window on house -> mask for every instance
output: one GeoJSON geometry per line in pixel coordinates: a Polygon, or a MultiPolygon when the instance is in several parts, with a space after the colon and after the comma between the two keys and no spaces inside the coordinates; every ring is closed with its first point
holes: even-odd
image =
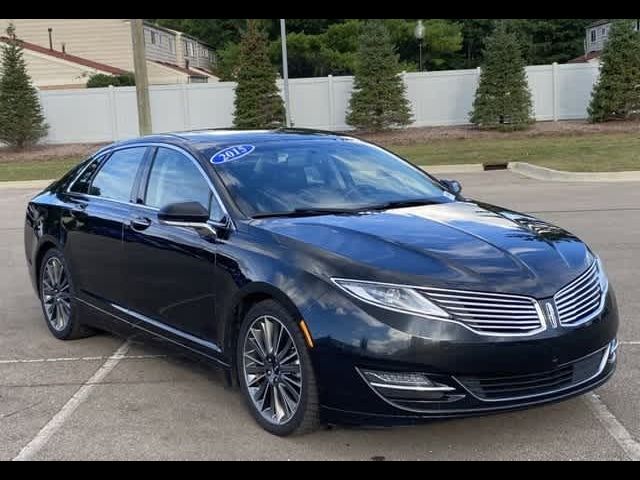
{"type": "Polygon", "coordinates": [[[157,41],[157,36],[156,32],[152,31],[150,32],[151,40],[151,44],[155,45],[157,41]]]}
{"type": "Polygon", "coordinates": [[[189,56],[195,56],[194,48],[194,44],[190,42],[188,45],[189,56]]]}
{"type": "Polygon", "coordinates": [[[601,36],[606,36],[607,34],[606,28],[602,28],[601,31],[601,36]]]}
{"type": "Polygon", "coordinates": [[[591,32],[591,42],[595,42],[596,41],[596,37],[597,33],[595,29],[592,29],[591,32]]]}

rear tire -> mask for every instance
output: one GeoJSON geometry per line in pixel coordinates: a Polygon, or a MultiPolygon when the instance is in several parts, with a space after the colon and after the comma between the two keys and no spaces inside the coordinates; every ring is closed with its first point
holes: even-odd
{"type": "Polygon", "coordinates": [[[70,340],[88,337],[95,334],[94,330],[82,324],[78,319],[74,286],[65,260],[61,252],[54,247],[46,252],[40,266],[39,279],[39,294],[45,321],[50,331],[59,340],[70,340]]]}
{"type": "Polygon", "coordinates": [[[317,429],[320,423],[317,385],[306,342],[292,314],[280,304],[272,300],[265,300],[253,306],[245,316],[241,324],[236,350],[236,361],[239,384],[249,409],[256,421],[267,431],[278,436],[300,435],[317,429]]]}

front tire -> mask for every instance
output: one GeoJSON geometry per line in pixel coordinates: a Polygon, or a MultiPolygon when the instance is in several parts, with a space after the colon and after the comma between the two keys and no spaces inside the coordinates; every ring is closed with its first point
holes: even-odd
{"type": "Polygon", "coordinates": [[[316,429],[319,424],[319,407],[316,381],[306,343],[294,318],[286,308],[272,300],[265,300],[253,306],[245,316],[241,326],[237,344],[236,362],[240,386],[249,409],[257,422],[266,430],[273,434],[281,436],[306,433],[316,429]]]}
{"type": "Polygon", "coordinates": [[[42,260],[39,275],[39,293],[45,321],[51,333],[60,340],[69,340],[88,337],[95,333],[92,329],[80,323],[77,313],[74,286],[65,260],[61,252],[55,247],[46,252],[42,260]]]}

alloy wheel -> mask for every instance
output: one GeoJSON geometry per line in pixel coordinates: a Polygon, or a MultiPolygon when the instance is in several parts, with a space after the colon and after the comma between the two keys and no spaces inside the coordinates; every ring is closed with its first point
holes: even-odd
{"type": "Polygon", "coordinates": [[[243,351],[243,361],[244,377],[251,400],[254,406],[266,420],[275,425],[281,425],[287,423],[295,414],[299,407],[302,393],[302,379],[299,354],[291,334],[280,320],[274,317],[265,315],[255,319],[248,329],[244,340],[243,351]]]}
{"type": "Polygon", "coordinates": [[[65,329],[69,323],[71,311],[71,305],[70,284],[63,264],[59,258],[55,257],[51,257],[45,264],[41,282],[42,299],[47,320],[52,327],[57,331],[61,331],[65,329]]]}

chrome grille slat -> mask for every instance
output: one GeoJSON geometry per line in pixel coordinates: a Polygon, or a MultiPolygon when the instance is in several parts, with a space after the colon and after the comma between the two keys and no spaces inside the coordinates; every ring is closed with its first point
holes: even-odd
{"type": "Polygon", "coordinates": [[[597,278],[592,278],[590,277],[587,282],[569,294],[562,297],[558,297],[558,301],[565,302],[569,299],[578,298],[585,293],[592,289],[597,287],[597,278]]]}
{"type": "MultiPolygon", "coordinates": [[[[502,325],[492,324],[490,327],[491,331],[506,330],[517,330],[515,331],[524,330],[529,331],[536,328],[536,326],[520,326],[506,325],[502,325]]],[[[480,326],[474,325],[470,325],[473,327],[479,330],[482,328],[489,328],[487,327],[480,326]]]]}
{"type": "Polygon", "coordinates": [[[517,304],[526,305],[528,300],[517,299],[513,299],[513,300],[505,298],[489,297],[475,296],[471,296],[467,294],[448,294],[436,293],[428,291],[429,296],[433,297],[438,298],[440,297],[444,299],[452,297],[458,299],[476,301],[483,302],[496,302],[500,304],[504,303],[511,304],[517,304]]]}
{"type": "Polygon", "coordinates": [[[458,311],[488,313],[516,314],[514,315],[526,313],[522,310],[507,310],[488,308],[478,308],[470,307],[472,308],[457,307],[453,307],[447,306],[447,309],[454,312],[458,311]]]}
{"type": "Polygon", "coordinates": [[[575,311],[573,315],[569,317],[564,317],[563,322],[570,322],[574,320],[579,317],[584,316],[584,314],[591,311],[601,303],[599,298],[586,305],[580,309],[575,311]]]}
{"type": "Polygon", "coordinates": [[[595,289],[587,295],[580,298],[576,299],[565,305],[561,308],[557,308],[560,314],[565,313],[569,311],[578,309],[582,305],[589,302],[598,297],[601,293],[599,288],[595,289]]]}
{"type": "Polygon", "coordinates": [[[545,328],[535,300],[528,297],[506,294],[497,294],[481,292],[434,289],[425,288],[420,291],[428,298],[439,305],[453,315],[454,319],[463,324],[477,333],[499,335],[530,335],[545,328]]]}
{"type": "Polygon", "coordinates": [[[556,297],[561,298],[582,285],[583,281],[589,280],[596,271],[596,267],[595,262],[588,270],[573,281],[568,285],[559,290],[556,294],[556,297]]]}
{"type": "Polygon", "coordinates": [[[603,293],[601,288],[597,263],[595,261],[586,271],[556,293],[554,299],[558,313],[560,324],[566,326],[572,326],[588,320],[601,308],[603,300],[603,293]]]}
{"type": "Polygon", "coordinates": [[[455,312],[455,314],[461,317],[466,317],[484,319],[530,319],[536,319],[539,317],[534,314],[527,315],[521,314],[522,315],[498,314],[487,314],[467,313],[455,312]]]}
{"type": "Polygon", "coordinates": [[[517,325],[537,325],[540,323],[536,320],[506,320],[484,319],[471,319],[466,322],[473,323],[480,323],[493,324],[506,325],[510,324],[517,325]]]}

